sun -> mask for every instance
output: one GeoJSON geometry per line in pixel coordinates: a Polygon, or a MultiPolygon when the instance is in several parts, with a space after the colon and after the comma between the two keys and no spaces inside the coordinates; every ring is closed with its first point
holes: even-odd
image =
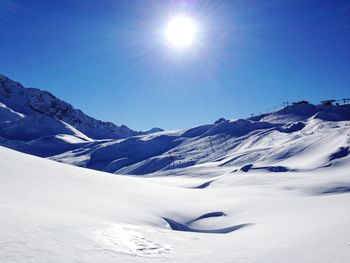
{"type": "Polygon", "coordinates": [[[166,39],[166,43],[173,47],[181,49],[186,48],[192,45],[196,38],[197,30],[197,26],[194,20],[190,17],[182,15],[180,15],[172,18],[169,22],[166,28],[165,35],[166,39]]]}

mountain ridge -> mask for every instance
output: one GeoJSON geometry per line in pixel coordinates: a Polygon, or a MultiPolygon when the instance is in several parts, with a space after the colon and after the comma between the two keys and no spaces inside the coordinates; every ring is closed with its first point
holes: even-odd
{"type": "Polygon", "coordinates": [[[33,113],[37,113],[45,115],[49,117],[58,119],[67,123],[91,138],[96,139],[115,139],[137,135],[145,133],[132,130],[124,125],[118,126],[111,122],[101,121],[87,115],[79,109],[75,109],[72,105],[58,98],[51,93],[47,91],[35,88],[26,88],[21,84],[9,78],[4,75],[0,74],[0,102],[1,102],[11,109],[26,115],[32,115],[33,113]]]}
{"type": "Polygon", "coordinates": [[[74,165],[112,173],[137,175],[168,174],[175,170],[198,169],[204,165],[213,165],[224,169],[229,168],[233,172],[239,170],[246,172],[258,169],[275,172],[318,169],[328,165],[336,165],[340,159],[348,158],[350,139],[349,134],[350,104],[339,105],[298,103],[274,111],[245,119],[226,120],[222,118],[213,123],[176,131],[166,131],[156,128],[146,132],[136,132],[126,128],[127,133],[113,133],[124,127],[96,120],[75,109],[69,104],[58,99],[51,94],[37,89],[26,89],[18,83],[2,77],[0,81],[0,145],[27,153],[74,165]],[[290,162],[294,158],[306,158],[314,161],[306,163],[290,162]],[[93,136],[97,129],[99,136],[93,136]],[[316,154],[319,158],[311,157],[316,154]],[[328,145],[327,149],[322,147],[328,145]]]}

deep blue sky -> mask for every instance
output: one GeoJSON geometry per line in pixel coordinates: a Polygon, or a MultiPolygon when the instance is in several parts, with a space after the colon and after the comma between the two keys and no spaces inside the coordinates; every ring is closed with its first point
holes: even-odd
{"type": "Polygon", "coordinates": [[[101,0],[97,1],[75,0],[0,0],[0,72],[28,86],[44,89],[49,91],[95,118],[112,121],[118,124],[125,124],[134,129],[143,130],[156,126],[168,129],[183,128],[215,121],[218,117],[238,118],[261,112],[287,101],[306,99],[317,103],[320,99],[350,97],[350,0],[271,0],[267,1],[255,0],[202,1],[196,0],[171,1],[161,0],[101,0]],[[190,50],[176,51],[162,44],[162,32],[170,16],[182,13],[195,17],[201,29],[196,44],[190,50]]]}

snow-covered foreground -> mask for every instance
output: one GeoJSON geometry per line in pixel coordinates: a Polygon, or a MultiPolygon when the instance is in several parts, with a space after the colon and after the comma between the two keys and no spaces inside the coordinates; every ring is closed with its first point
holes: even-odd
{"type": "Polygon", "coordinates": [[[247,173],[240,171],[232,173],[232,167],[219,167],[209,163],[179,172],[176,177],[162,177],[140,178],[115,175],[67,165],[17,152],[0,146],[0,262],[194,262],[345,262],[350,262],[350,167],[349,156],[343,157],[342,161],[333,166],[306,172],[297,172],[271,173],[265,170],[252,170],[247,173]],[[211,174],[210,178],[190,177],[202,171],[211,174]],[[202,233],[209,230],[215,233],[202,233]],[[170,228],[176,229],[185,231],[175,231],[170,228]]]}

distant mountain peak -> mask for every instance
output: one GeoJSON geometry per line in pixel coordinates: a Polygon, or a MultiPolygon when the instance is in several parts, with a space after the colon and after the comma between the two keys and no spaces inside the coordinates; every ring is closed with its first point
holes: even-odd
{"type": "Polygon", "coordinates": [[[150,134],[158,132],[163,132],[164,130],[160,128],[156,127],[154,127],[142,133],[149,134],[150,134]]]}

